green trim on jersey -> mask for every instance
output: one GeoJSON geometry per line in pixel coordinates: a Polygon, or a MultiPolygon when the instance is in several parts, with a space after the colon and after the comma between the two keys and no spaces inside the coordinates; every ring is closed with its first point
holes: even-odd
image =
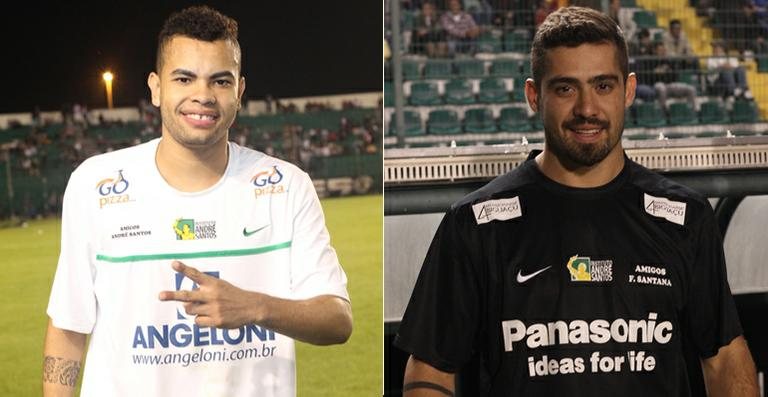
{"type": "Polygon", "coordinates": [[[125,256],[119,257],[115,257],[99,254],[95,255],[97,260],[115,263],[133,262],[140,261],[174,259],[191,259],[200,258],[223,257],[254,255],[291,247],[292,241],[288,241],[281,243],[255,248],[232,250],[208,251],[181,253],[169,253],[125,256]]]}

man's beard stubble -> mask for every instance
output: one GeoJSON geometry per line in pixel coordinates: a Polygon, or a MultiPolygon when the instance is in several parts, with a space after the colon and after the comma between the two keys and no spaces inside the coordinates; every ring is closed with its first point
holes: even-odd
{"type": "Polygon", "coordinates": [[[583,166],[590,167],[604,160],[621,139],[623,131],[623,119],[618,130],[618,138],[613,142],[610,135],[611,127],[610,122],[594,118],[584,118],[578,117],[563,123],[562,130],[565,136],[559,136],[556,131],[551,131],[545,127],[545,141],[547,149],[551,150],[561,162],[566,165],[583,166]],[[584,124],[598,125],[609,134],[608,139],[603,140],[592,144],[582,144],[569,139],[567,129],[575,129],[584,124]]]}

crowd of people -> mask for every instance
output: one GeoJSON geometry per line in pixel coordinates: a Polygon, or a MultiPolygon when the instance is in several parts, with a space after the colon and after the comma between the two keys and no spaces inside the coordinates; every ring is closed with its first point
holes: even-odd
{"type": "Polygon", "coordinates": [[[721,32],[725,48],[735,50],[742,54],[768,54],[768,12],[768,1],[762,0],[699,0],[695,3],[697,15],[709,18],[712,26],[721,32]]]}
{"type": "MultiPolygon", "coordinates": [[[[621,0],[611,0],[606,14],[619,25],[628,44],[631,66],[638,76],[637,98],[642,102],[657,101],[663,111],[668,112],[670,99],[687,101],[694,110],[699,111],[697,96],[717,97],[725,101],[754,100],[747,81],[745,68],[740,64],[744,56],[728,37],[712,41],[712,55],[704,58],[694,52],[681,20],[673,18],[667,26],[655,28],[639,27],[634,17],[635,8],[622,7],[621,0]]],[[[513,4],[503,1],[475,0],[401,0],[405,14],[410,12],[414,16],[411,30],[406,23],[404,32],[405,50],[408,55],[425,55],[429,58],[475,56],[479,36],[485,32],[495,32],[522,31],[524,36],[532,37],[541,22],[558,7],[558,2],[553,0],[525,1],[513,4]]],[[[768,33],[768,14],[763,0],[745,0],[739,10],[750,17],[744,17],[744,26],[761,27],[768,33]]],[[[761,43],[762,35],[757,33],[755,43],[761,43]]],[[[768,45],[763,49],[754,50],[768,52],[768,45]]]]}
{"type": "MultiPolygon", "coordinates": [[[[31,123],[25,136],[19,139],[4,140],[0,131],[0,150],[9,156],[12,172],[16,175],[43,178],[52,170],[72,170],[88,157],[136,145],[160,136],[161,121],[158,109],[142,99],[138,106],[139,122],[126,122],[120,119],[108,120],[103,115],[88,111],[86,106],[78,104],[63,106],[60,123],[53,123],[43,118],[39,109],[33,110],[31,123]]],[[[311,174],[315,174],[313,159],[333,156],[375,154],[381,149],[381,126],[375,112],[361,120],[351,120],[342,113],[336,128],[322,128],[306,127],[294,122],[289,122],[280,127],[256,128],[241,118],[232,126],[230,139],[242,146],[254,148],[267,154],[293,162],[311,174]]],[[[41,215],[54,215],[59,213],[61,192],[49,188],[42,199],[20,196],[22,207],[15,210],[26,218],[34,218],[41,215]]],[[[308,102],[304,110],[308,112],[334,111],[329,104],[308,102]]],[[[359,104],[349,100],[341,107],[345,110],[359,108],[359,104]]],[[[13,124],[12,129],[26,128],[13,124]]]]}

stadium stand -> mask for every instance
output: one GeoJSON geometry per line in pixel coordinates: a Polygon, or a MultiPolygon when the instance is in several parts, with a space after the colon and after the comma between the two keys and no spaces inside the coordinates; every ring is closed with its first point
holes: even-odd
{"type": "MultiPolygon", "coordinates": [[[[628,40],[632,52],[641,49],[640,55],[631,55],[630,67],[640,75],[650,76],[649,84],[638,91],[638,99],[627,114],[625,139],[669,139],[737,135],[762,135],[768,131],[768,50],[766,20],[754,9],[751,13],[724,0],[695,1],[677,0],[623,0],[612,11],[626,33],[635,32],[628,40]],[[665,56],[656,56],[654,49],[662,44],[665,56]],[[650,39],[639,43],[638,37],[645,33],[650,39]],[[744,86],[739,86],[739,76],[744,76],[744,86]],[[724,52],[715,52],[717,45],[722,45],[724,52]],[[681,104],[681,95],[689,101],[681,104]],[[736,84],[728,82],[735,76],[736,84]]],[[[524,83],[531,75],[529,58],[530,44],[537,22],[552,10],[537,8],[530,2],[516,3],[490,2],[491,9],[479,14],[470,12],[481,32],[473,44],[474,52],[464,52],[432,59],[410,39],[414,33],[414,22],[422,12],[406,1],[401,8],[403,87],[394,87],[391,73],[386,75],[384,120],[387,124],[395,110],[391,99],[394,89],[401,89],[408,99],[405,110],[419,113],[423,121],[434,110],[451,110],[458,116],[448,129],[426,127],[427,136],[415,134],[411,124],[403,142],[407,146],[504,143],[507,137],[516,142],[521,134],[530,142],[540,140],[542,125],[537,116],[514,109],[525,104],[524,83]],[[475,118],[477,104],[484,104],[493,116],[497,131],[492,136],[475,128],[477,121],[467,119],[468,114],[475,118]],[[512,113],[523,119],[512,121],[512,113]],[[457,133],[455,125],[463,126],[457,133]],[[504,3],[512,8],[500,8],[504,3]]],[[[394,147],[398,141],[395,126],[390,126],[384,147],[394,147]]],[[[446,12],[444,2],[435,2],[437,17],[446,12]]],[[[385,27],[385,36],[392,40],[390,27],[385,27]]]]}
{"type": "Polygon", "coordinates": [[[476,101],[471,82],[464,79],[454,79],[447,83],[445,87],[445,101],[447,104],[458,105],[463,105],[474,104],[476,101]]]}
{"type": "Polygon", "coordinates": [[[461,125],[457,112],[453,110],[441,109],[443,110],[434,110],[429,112],[428,125],[427,133],[432,134],[439,135],[454,134],[459,134],[462,132],[461,125]]]}
{"type": "Polygon", "coordinates": [[[464,119],[464,130],[468,133],[491,133],[497,131],[496,123],[491,109],[483,107],[484,108],[474,108],[466,111],[464,119]]]}
{"type": "MultiPolygon", "coordinates": [[[[126,122],[75,118],[70,114],[64,114],[61,122],[36,125],[14,125],[0,132],[0,168],[5,182],[0,184],[0,219],[5,219],[12,215],[28,218],[57,214],[60,210],[61,198],[70,173],[87,157],[148,141],[159,136],[159,119],[156,114],[143,114],[139,121],[126,122]]],[[[230,130],[230,140],[295,163],[319,180],[341,176],[354,177],[363,173],[381,181],[381,149],[382,129],[376,109],[350,107],[342,110],[333,110],[323,104],[308,102],[303,113],[282,112],[257,116],[239,116],[230,130]]],[[[416,135],[423,132],[419,112],[411,112],[407,118],[410,133],[416,135]]],[[[381,184],[374,182],[372,186],[377,188],[381,184]]]]}

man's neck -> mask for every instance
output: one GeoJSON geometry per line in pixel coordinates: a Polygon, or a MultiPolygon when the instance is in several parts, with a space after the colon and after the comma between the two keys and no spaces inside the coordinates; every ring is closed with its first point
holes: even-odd
{"type": "Polygon", "coordinates": [[[575,165],[561,159],[556,156],[553,152],[546,149],[535,158],[539,170],[547,177],[563,185],[578,188],[590,188],[602,186],[610,182],[620,173],[624,166],[625,159],[621,145],[617,144],[611,152],[601,161],[591,166],[575,165]]]}
{"type": "Polygon", "coordinates": [[[157,149],[155,160],[158,171],[169,185],[182,192],[196,192],[204,190],[216,184],[224,174],[228,160],[228,148],[226,136],[211,146],[203,148],[191,148],[183,146],[168,135],[164,133],[157,149]]]}

